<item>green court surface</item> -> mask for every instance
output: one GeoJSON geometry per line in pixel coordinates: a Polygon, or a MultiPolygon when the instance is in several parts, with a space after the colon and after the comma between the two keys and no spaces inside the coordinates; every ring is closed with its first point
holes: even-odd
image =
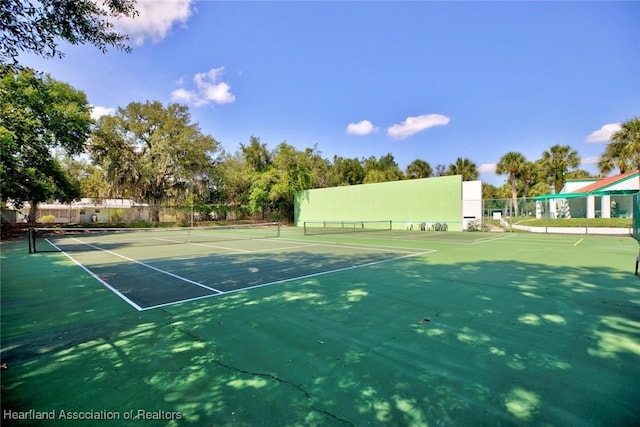
{"type": "Polygon", "coordinates": [[[640,277],[633,274],[639,244],[630,237],[403,231],[369,232],[305,236],[299,228],[283,228],[280,237],[139,247],[95,242],[67,253],[51,252],[27,253],[27,240],[2,242],[1,324],[2,392],[2,425],[37,426],[95,425],[171,426],[640,426],[640,277]]]}

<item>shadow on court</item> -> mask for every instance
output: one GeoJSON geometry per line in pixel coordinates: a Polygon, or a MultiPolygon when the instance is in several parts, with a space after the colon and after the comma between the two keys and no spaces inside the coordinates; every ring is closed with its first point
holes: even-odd
{"type": "Polygon", "coordinates": [[[390,261],[413,254],[405,252],[379,250],[357,249],[350,247],[318,245],[303,249],[289,250],[276,250],[269,252],[221,253],[181,256],[179,250],[170,257],[153,257],[142,262],[129,258],[122,258],[115,253],[95,250],[74,253],[70,255],[120,295],[124,296],[139,309],[144,309],[251,288],[275,284],[294,279],[318,275],[390,261]]]}
{"type": "MultiPolygon", "coordinates": [[[[11,248],[3,252],[2,321],[2,359],[10,368],[2,373],[2,411],[111,411],[121,418],[109,425],[227,425],[239,426],[334,425],[448,425],[465,426],[560,425],[629,426],[638,424],[640,365],[640,282],[627,270],[587,262],[562,265],[563,251],[541,252],[526,263],[496,252],[492,260],[482,255],[487,249],[474,246],[452,256],[425,255],[322,275],[137,313],[61,256],[33,259],[11,248]],[[125,413],[143,410],[162,418],[124,421],[125,413]]],[[[50,421],[2,420],[9,425],[68,425],[58,417],[50,421]]],[[[317,258],[318,265],[340,261],[317,258]]],[[[212,262],[204,257],[194,265],[212,262]]],[[[300,265],[311,261],[301,256],[300,265]]],[[[295,262],[289,268],[301,271],[295,262]]]]}

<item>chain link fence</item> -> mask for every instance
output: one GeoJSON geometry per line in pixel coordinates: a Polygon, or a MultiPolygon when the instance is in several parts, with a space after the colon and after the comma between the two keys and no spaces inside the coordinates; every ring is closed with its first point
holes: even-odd
{"type": "Polygon", "coordinates": [[[32,222],[50,224],[85,224],[89,223],[112,224],[158,223],[187,225],[195,223],[222,221],[230,221],[291,222],[293,217],[293,207],[286,203],[265,205],[260,212],[252,213],[248,206],[236,205],[211,205],[207,204],[179,205],[167,205],[153,206],[142,203],[138,204],[128,200],[86,200],[69,204],[40,204],[37,209],[35,218],[29,218],[29,205],[23,206],[19,209],[3,210],[3,221],[7,222],[22,223],[32,222]]]}
{"type": "MultiPolygon", "coordinates": [[[[531,224],[546,227],[553,227],[559,224],[566,225],[568,220],[583,220],[574,222],[589,227],[624,226],[633,227],[632,218],[636,215],[633,194],[621,194],[617,195],[591,195],[583,197],[562,198],[558,195],[553,198],[538,200],[533,198],[503,199],[485,199],[481,201],[482,211],[482,219],[475,218],[474,229],[487,231],[511,230],[516,226],[531,224]]],[[[40,204],[36,212],[36,218],[29,218],[29,209],[27,205],[19,209],[3,212],[3,221],[20,223],[29,222],[66,224],[83,223],[128,224],[147,222],[154,222],[154,207],[147,204],[118,199],[96,200],[85,200],[69,204],[40,204]]],[[[161,205],[157,207],[157,218],[160,223],[186,224],[219,221],[256,221],[290,223],[293,219],[293,204],[284,202],[264,205],[260,212],[252,212],[248,206],[240,205],[214,205],[199,203],[191,205],[161,205]]]]}
{"type": "Polygon", "coordinates": [[[486,230],[500,228],[504,230],[510,230],[519,226],[525,227],[528,225],[542,227],[564,227],[569,226],[631,228],[634,214],[634,194],[592,194],[578,197],[555,195],[549,198],[519,198],[514,201],[510,199],[483,199],[483,226],[486,230]]]}

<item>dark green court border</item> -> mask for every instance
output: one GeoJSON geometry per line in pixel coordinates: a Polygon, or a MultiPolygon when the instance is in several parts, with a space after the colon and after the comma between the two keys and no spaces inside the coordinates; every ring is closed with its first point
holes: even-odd
{"type": "MultiPolygon", "coordinates": [[[[403,425],[507,426],[548,425],[630,426],[639,424],[640,378],[640,279],[632,274],[638,246],[632,239],[589,236],[516,236],[477,244],[428,243],[438,252],[361,268],[139,312],[130,307],[86,275],[64,256],[31,257],[21,244],[2,244],[1,326],[2,360],[9,367],[2,372],[2,414],[56,413],[55,420],[2,420],[2,425],[33,426],[106,425],[111,426],[296,426],[403,425]],[[71,414],[107,412],[121,416],[119,420],[68,421],[59,418],[61,410],[71,414]],[[124,420],[125,413],[136,415],[136,420],[124,420]]],[[[422,245],[418,242],[380,242],[380,245],[422,245]]]]}

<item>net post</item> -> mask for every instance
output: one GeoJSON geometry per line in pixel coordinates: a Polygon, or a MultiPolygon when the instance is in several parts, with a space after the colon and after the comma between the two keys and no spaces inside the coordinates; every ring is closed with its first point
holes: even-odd
{"type": "Polygon", "coordinates": [[[31,226],[27,230],[28,249],[28,253],[31,254],[33,253],[32,246],[32,235],[33,231],[31,226]]]}
{"type": "Polygon", "coordinates": [[[279,222],[277,224],[277,233],[276,237],[280,237],[280,228],[281,226],[279,222]]]}
{"type": "Polygon", "coordinates": [[[37,247],[36,240],[37,242],[36,235],[37,237],[37,232],[34,227],[31,230],[32,247],[33,253],[37,253],[37,247]]]}

